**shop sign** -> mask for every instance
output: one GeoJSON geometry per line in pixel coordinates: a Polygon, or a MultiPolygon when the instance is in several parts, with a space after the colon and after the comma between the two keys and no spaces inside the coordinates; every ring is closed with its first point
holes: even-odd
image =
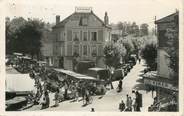
{"type": "Polygon", "coordinates": [[[144,84],[148,84],[154,86],[163,88],[171,90],[178,91],[178,89],[172,85],[172,84],[160,81],[158,81],[147,79],[145,77],[144,82],[144,84]]]}

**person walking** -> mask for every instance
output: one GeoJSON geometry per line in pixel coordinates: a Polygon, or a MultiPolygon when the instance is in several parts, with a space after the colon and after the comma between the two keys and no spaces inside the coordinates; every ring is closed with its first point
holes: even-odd
{"type": "Polygon", "coordinates": [[[136,108],[137,107],[136,96],[134,89],[132,92],[132,100],[133,110],[136,111],[137,111],[136,108]]]}
{"type": "Polygon", "coordinates": [[[129,100],[129,95],[127,93],[126,98],[126,108],[128,108],[129,100]]]}
{"type": "Polygon", "coordinates": [[[89,96],[90,98],[89,90],[86,89],[85,94],[86,105],[89,104],[89,96]]]}
{"type": "Polygon", "coordinates": [[[91,112],[95,112],[94,108],[91,108],[91,112]]]}
{"type": "Polygon", "coordinates": [[[136,103],[137,103],[136,107],[136,111],[140,111],[140,107],[142,107],[142,95],[140,95],[140,94],[137,90],[136,92],[136,103]]]}
{"type": "Polygon", "coordinates": [[[64,89],[65,89],[64,98],[65,100],[68,99],[68,85],[66,81],[65,80],[64,89]]]}
{"type": "Polygon", "coordinates": [[[122,80],[120,78],[118,86],[118,91],[116,92],[121,92],[122,90],[122,80]]]}
{"type": "Polygon", "coordinates": [[[45,109],[49,107],[50,103],[49,93],[46,91],[44,93],[43,103],[42,101],[41,105],[42,103],[42,108],[40,109],[45,109]]]}
{"type": "Polygon", "coordinates": [[[132,101],[131,97],[129,97],[129,101],[128,106],[129,111],[132,111],[132,101]]]}
{"type": "Polygon", "coordinates": [[[122,100],[120,104],[119,103],[119,108],[120,112],[124,111],[125,107],[125,104],[123,100],[122,100]]]}
{"type": "Polygon", "coordinates": [[[141,62],[141,58],[138,58],[139,62],[140,65],[141,62]]]}
{"type": "Polygon", "coordinates": [[[54,101],[55,99],[55,103],[54,107],[58,107],[59,105],[59,89],[58,87],[55,93],[55,98],[54,101]]]}

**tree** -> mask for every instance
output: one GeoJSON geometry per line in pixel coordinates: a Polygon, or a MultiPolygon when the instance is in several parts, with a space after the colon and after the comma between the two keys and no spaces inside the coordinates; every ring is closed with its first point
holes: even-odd
{"type": "Polygon", "coordinates": [[[10,54],[14,52],[16,48],[16,45],[13,43],[15,43],[15,39],[17,38],[16,32],[18,32],[21,26],[25,25],[26,21],[25,19],[21,17],[15,18],[11,20],[9,19],[11,18],[6,17],[6,23],[5,21],[6,30],[5,28],[6,42],[6,54],[10,54]]]}
{"type": "Polygon", "coordinates": [[[131,34],[135,34],[133,35],[138,36],[139,34],[139,26],[135,23],[137,22],[133,22],[131,26],[131,34]]]}
{"type": "Polygon", "coordinates": [[[132,42],[132,38],[127,38],[129,39],[123,39],[121,42],[123,46],[124,46],[126,50],[126,54],[124,60],[127,61],[128,61],[131,53],[133,53],[134,49],[135,49],[133,43],[132,42]]]}
{"type": "Polygon", "coordinates": [[[7,53],[20,52],[24,54],[28,54],[32,56],[32,57],[36,55],[38,59],[38,57],[40,53],[41,44],[42,32],[43,32],[45,23],[37,19],[28,19],[28,21],[24,19],[22,17],[16,18],[9,22],[7,20],[6,27],[6,42],[7,46],[6,47],[7,53]]]}
{"type": "Polygon", "coordinates": [[[26,24],[21,28],[20,29],[19,33],[17,33],[18,35],[18,44],[22,46],[22,48],[18,50],[21,51],[24,53],[30,54],[33,58],[34,54],[35,56],[36,54],[37,58],[39,57],[41,45],[42,30],[44,29],[44,23],[39,20],[35,19],[33,20],[28,20],[26,24]]]}
{"type": "Polygon", "coordinates": [[[141,36],[148,35],[148,31],[149,33],[148,28],[149,25],[145,23],[143,23],[142,25],[141,23],[140,30],[141,36]]]}
{"type": "Polygon", "coordinates": [[[157,42],[154,40],[147,40],[147,42],[146,42],[144,47],[141,52],[142,54],[142,58],[145,59],[146,63],[147,64],[150,69],[151,67],[151,70],[156,70],[157,65],[156,61],[157,55],[157,42]]]}
{"type": "MultiPolygon", "coordinates": [[[[108,67],[110,71],[109,72],[115,71],[113,70],[117,68],[121,65],[123,57],[126,55],[126,51],[125,47],[121,44],[117,43],[110,42],[106,43],[106,44],[104,48],[105,62],[105,63],[108,67]]],[[[113,90],[112,79],[112,74],[110,79],[111,87],[113,90]]]]}
{"type": "Polygon", "coordinates": [[[110,69],[115,68],[116,68],[120,65],[122,57],[125,57],[126,53],[126,49],[125,48],[122,44],[109,42],[107,43],[106,44],[104,48],[105,59],[105,63],[110,69]]]}

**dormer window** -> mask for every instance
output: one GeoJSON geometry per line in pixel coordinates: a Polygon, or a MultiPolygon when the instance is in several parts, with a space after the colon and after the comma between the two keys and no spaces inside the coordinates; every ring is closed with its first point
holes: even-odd
{"type": "Polygon", "coordinates": [[[86,17],[81,17],[79,22],[79,26],[87,26],[88,25],[88,21],[86,17]]]}
{"type": "Polygon", "coordinates": [[[87,18],[82,18],[82,24],[83,26],[87,26],[87,18]]]}

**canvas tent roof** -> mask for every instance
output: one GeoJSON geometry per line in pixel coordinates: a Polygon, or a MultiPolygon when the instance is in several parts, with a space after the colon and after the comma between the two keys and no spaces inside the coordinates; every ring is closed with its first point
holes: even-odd
{"type": "Polygon", "coordinates": [[[29,91],[33,91],[34,89],[34,80],[29,77],[29,74],[6,74],[6,91],[11,92],[16,92],[29,91]]]}
{"type": "Polygon", "coordinates": [[[65,74],[76,78],[79,79],[83,79],[94,80],[98,80],[96,78],[89,76],[76,73],[72,71],[60,69],[54,69],[54,70],[65,74]]]}

